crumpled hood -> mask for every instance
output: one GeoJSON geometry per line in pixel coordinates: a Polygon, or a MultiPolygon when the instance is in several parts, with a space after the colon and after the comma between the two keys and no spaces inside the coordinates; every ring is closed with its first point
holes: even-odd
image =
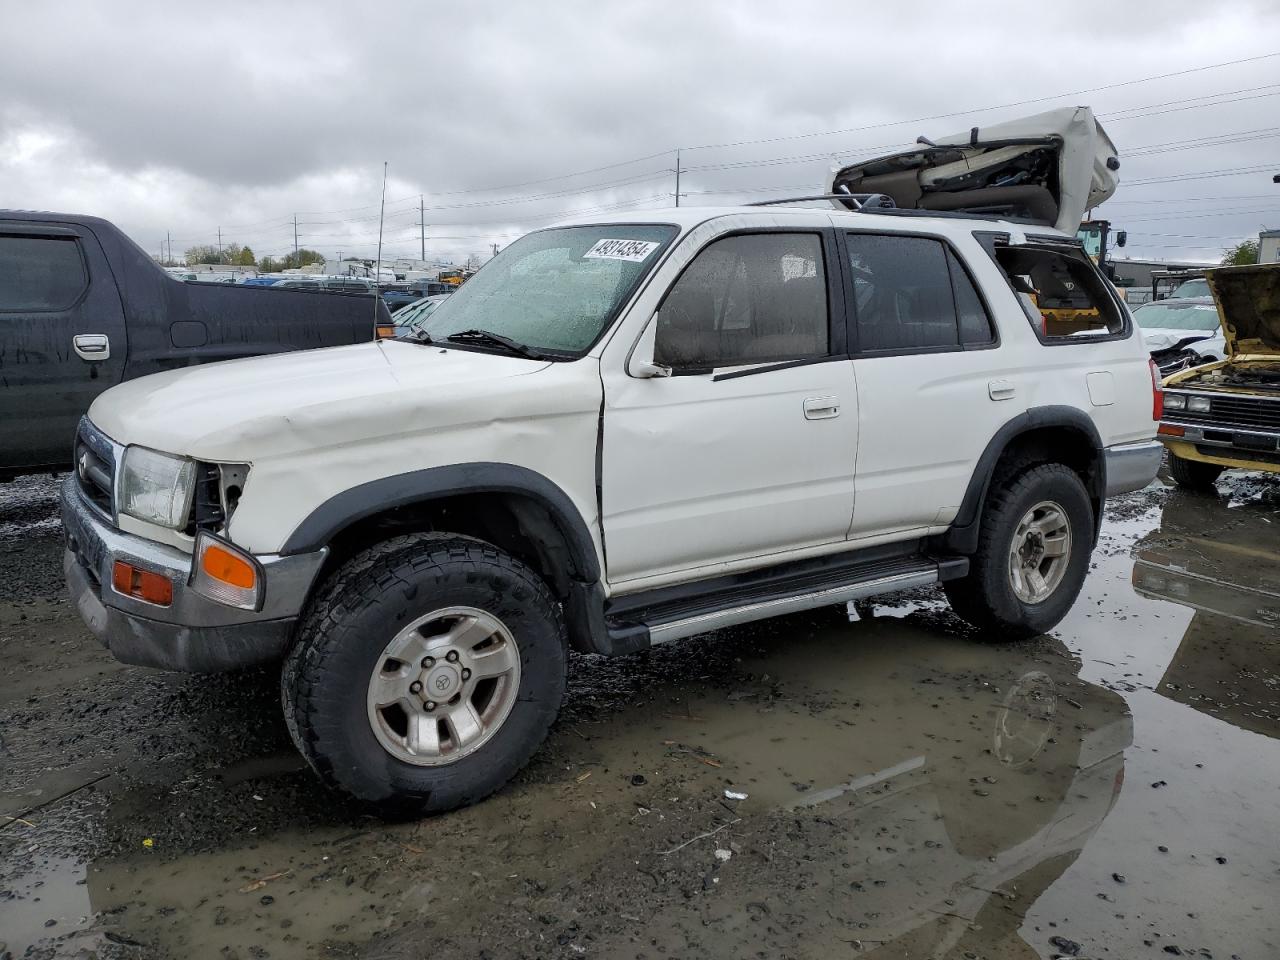
{"type": "Polygon", "coordinates": [[[1216,335],[1209,332],[1200,332],[1178,329],[1142,329],[1143,340],[1149,351],[1153,352],[1172,348],[1183,342],[1192,343],[1210,339],[1216,335]]]}
{"type": "Polygon", "coordinates": [[[89,418],[115,441],[215,461],[251,461],[261,453],[283,454],[287,447],[319,447],[403,431],[409,422],[418,422],[441,397],[454,401],[467,395],[482,396],[508,379],[546,369],[547,362],[389,340],[214,363],[147,376],[121,384],[101,394],[90,407],[89,418]]]}
{"type": "Polygon", "coordinates": [[[1216,268],[1205,271],[1209,286],[1221,316],[1228,356],[1249,355],[1280,356],[1280,263],[1245,266],[1216,268]]]}

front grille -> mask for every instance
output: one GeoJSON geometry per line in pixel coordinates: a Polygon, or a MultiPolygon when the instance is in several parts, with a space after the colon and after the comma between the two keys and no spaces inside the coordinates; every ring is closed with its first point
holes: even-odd
{"type": "MultiPolygon", "coordinates": [[[[1247,429],[1260,429],[1280,432],[1280,398],[1274,400],[1241,395],[1214,394],[1208,394],[1211,404],[1211,413],[1201,413],[1188,410],[1176,411],[1177,419],[1191,423],[1202,423],[1217,426],[1234,426],[1247,429]]],[[[1194,394],[1202,397],[1207,394],[1194,394]]]]}
{"type": "Polygon", "coordinates": [[[113,515],[114,474],[116,469],[114,448],[110,441],[86,419],[82,418],[78,431],[74,451],[74,467],[79,488],[88,503],[110,521],[113,515]]]}

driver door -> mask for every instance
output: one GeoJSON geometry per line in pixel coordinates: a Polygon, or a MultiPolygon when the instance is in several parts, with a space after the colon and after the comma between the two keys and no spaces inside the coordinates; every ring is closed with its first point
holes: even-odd
{"type": "Polygon", "coordinates": [[[621,372],[606,377],[602,474],[602,512],[609,582],[624,592],[670,581],[768,565],[791,553],[844,540],[852,517],[858,410],[852,363],[844,354],[843,325],[831,321],[844,315],[831,233],[816,231],[734,234],[711,242],[690,262],[665,295],[653,320],[653,360],[672,371],[670,376],[638,376],[621,372]]]}

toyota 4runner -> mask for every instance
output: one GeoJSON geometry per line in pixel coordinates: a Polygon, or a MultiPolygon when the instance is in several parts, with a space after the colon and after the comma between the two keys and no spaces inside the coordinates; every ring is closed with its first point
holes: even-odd
{"type": "Polygon", "coordinates": [[[435,812],[478,800],[504,784],[547,735],[565,690],[568,649],[614,656],[746,621],[941,582],[955,610],[985,639],[1028,637],[1051,629],[1073,604],[1087,570],[1106,496],[1146,486],[1159,466],[1160,389],[1141,338],[1111,287],[1068,232],[1006,220],[888,208],[885,199],[845,197],[837,211],[795,205],[666,210],[588,220],[537,231],[512,244],[437,309],[396,339],[169,372],[122,384],[96,400],[79,430],[74,471],[62,489],[68,583],[83,619],[121,661],[202,672],[282,659],[283,708],[297,746],[325,781],[383,807],[435,812]],[[1056,331],[1034,304],[1064,290],[1090,297],[1092,326],[1056,331]]]}

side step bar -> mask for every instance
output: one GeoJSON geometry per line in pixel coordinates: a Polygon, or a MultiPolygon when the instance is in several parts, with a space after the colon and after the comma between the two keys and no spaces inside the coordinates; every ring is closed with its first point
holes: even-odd
{"type": "Polygon", "coordinates": [[[721,596],[719,605],[710,597],[694,600],[685,611],[668,608],[634,611],[640,615],[620,623],[610,617],[609,632],[619,652],[626,648],[634,650],[726,627],[829,605],[836,605],[885,593],[918,588],[964,576],[968,571],[968,559],[964,557],[937,559],[917,555],[843,571],[843,576],[823,578],[826,582],[816,583],[812,577],[798,578],[789,588],[783,583],[762,584],[757,596],[744,595],[740,590],[733,597],[721,596]]]}

